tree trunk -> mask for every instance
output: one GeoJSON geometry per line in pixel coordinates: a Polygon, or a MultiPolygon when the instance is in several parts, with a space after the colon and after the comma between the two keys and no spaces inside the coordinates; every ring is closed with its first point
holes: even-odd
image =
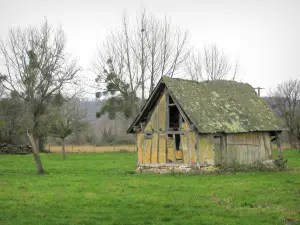
{"type": "Polygon", "coordinates": [[[292,149],[296,147],[295,144],[295,143],[292,132],[290,131],[288,131],[288,136],[290,144],[290,146],[292,149]]]}
{"type": "Polygon", "coordinates": [[[62,143],[62,152],[63,160],[67,159],[66,158],[65,147],[65,142],[64,138],[61,139],[62,143]]]}
{"type": "Polygon", "coordinates": [[[27,130],[27,135],[31,144],[32,152],[33,152],[34,158],[36,165],[37,174],[44,174],[45,172],[43,168],[42,163],[40,158],[39,153],[37,149],[36,142],[34,136],[30,135],[27,130]]]}
{"type": "Polygon", "coordinates": [[[37,139],[38,147],[38,152],[45,152],[44,141],[44,137],[40,137],[37,139]]]}
{"type": "Polygon", "coordinates": [[[278,153],[278,158],[281,159],[283,158],[282,155],[281,143],[279,134],[280,133],[276,132],[276,138],[278,153]]]}

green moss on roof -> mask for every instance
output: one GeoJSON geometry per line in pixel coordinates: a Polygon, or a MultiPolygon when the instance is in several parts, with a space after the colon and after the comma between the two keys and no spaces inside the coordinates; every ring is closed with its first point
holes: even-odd
{"type": "Polygon", "coordinates": [[[163,81],[167,86],[172,97],[176,100],[188,117],[198,130],[200,133],[214,133],[221,132],[230,133],[254,131],[278,131],[284,129],[281,120],[274,115],[268,107],[263,99],[258,96],[252,86],[248,84],[233,81],[221,80],[206,82],[199,82],[187,80],[164,77],[163,81]]]}

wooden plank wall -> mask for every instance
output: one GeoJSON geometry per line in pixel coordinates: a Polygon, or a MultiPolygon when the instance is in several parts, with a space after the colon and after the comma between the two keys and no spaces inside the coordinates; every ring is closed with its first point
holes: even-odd
{"type": "Polygon", "coordinates": [[[270,136],[268,132],[250,132],[252,133],[232,134],[227,134],[227,155],[225,156],[228,162],[232,162],[234,159],[238,162],[242,164],[250,164],[258,160],[263,160],[272,159],[270,136]]]}

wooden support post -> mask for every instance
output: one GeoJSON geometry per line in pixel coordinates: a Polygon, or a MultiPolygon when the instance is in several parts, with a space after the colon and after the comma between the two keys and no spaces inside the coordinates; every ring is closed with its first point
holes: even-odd
{"type": "Polygon", "coordinates": [[[182,142],[183,138],[182,139],[182,134],[180,134],[180,149],[182,152],[182,161],[184,164],[184,154],[182,142]]]}
{"type": "Polygon", "coordinates": [[[196,137],[196,147],[197,161],[197,167],[200,168],[200,139],[199,134],[195,133],[196,137]]]}
{"type": "Polygon", "coordinates": [[[151,137],[150,144],[150,164],[152,164],[152,139],[151,137]]]}
{"type": "Polygon", "coordinates": [[[168,136],[167,132],[169,129],[169,93],[167,89],[166,88],[165,97],[165,105],[166,109],[165,107],[166,112],[165,117],[165,138],[166,142],[165,145],[166,157],[165,162],[168,163],[168,136]]]}
{"type": "Polygon", "coordinates": [[[220,151],[221,162],[220,163],[222,164],[224,152],[225,150],[225,145],[224,140],[225,142],[224,138],[225,140],[225,136],[221,136],[220,139],[220,149],[221,153],[220,151]]]}
{"type": "Polygon", "coordinates": [[[182,128],[182,117],[180,113],[179,114],[179,130],[183,129],[182,128]]]}
{"type": "Polygon", "coordinates": [[[173,134],[173,149],[174,159],[174,163],[176,163],[176,145],[175,134],[173,134]]]}
{"type": "Polygon", "coordinates": [[[160,135],[158,132],[157,136],[158,134],[157,143],[157,163],[159,163],[159,159],[160,145],[160,135]]]}
{"type": "Polygon", "coordinates": [[[143,157],[142,155],[143,159],[143,161],[142,159],[144,165],[146,163],[145,160],[146,146],[146,139],[144,135],[144,139],[143,137],[144,140],[143,145],[143,155],[142,153],[143,157]]]}
{"type": "Polygon", "coordinates": [[[139,145],[138,140],[138,134],[136,134],[136,145],[137,159],[137,165],[141,164],[140,163],[139,155],[138,148],[138,143],[139,145]]]}
{"type": "Polygon", "coordinates": [[[188,134],[186,135],[187,141],[187,146],[189,158],[189,163],[191,166],[192,162],[192,158],[191,149],[189,143],[189,135],[188,134]]]}
{"type": "Polygon", "coordinates": [[[166,139],[165,144],[165,149],[166,153],[165,158],[165,162],[168,163],[168,136],[166,133],[165,141],[166,139]]]}
{"type": "Polygon", "coordinates": [[[278,154],[279,159],[280,159],[284,158],[282,156],[282,152],[280,139],[279,132],[276,132],[276,140],[277,144],[278,154]]]}
{"type": "MultiPolygon", "coordinates": [[[[160,142],[160,136],[159,132],[160,128],[160,106],[158,102],[157,107],[157,163],[159,163],[159,158],[160,142]]],[[[160,95],[159,102],[161,98],[161,97],[160,95]]]]}

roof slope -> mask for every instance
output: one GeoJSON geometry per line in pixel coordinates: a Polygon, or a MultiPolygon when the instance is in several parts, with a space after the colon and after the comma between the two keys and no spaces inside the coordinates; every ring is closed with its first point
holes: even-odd
{"type": "Polygon", "coordinates": [[[187,80],[170,78],[165,76],[163,80],[169,90],[170,94],[177,102],[200,133],[215,133],[219,132],[232,133],[254,131],[279,131],[284,129],[281,120],[275,116],[267,106],[264,100],[258,96],[252,86],[248,84],[235,82],[235,81],[220,80],[207,82],[198,82],[187,80]]]}

